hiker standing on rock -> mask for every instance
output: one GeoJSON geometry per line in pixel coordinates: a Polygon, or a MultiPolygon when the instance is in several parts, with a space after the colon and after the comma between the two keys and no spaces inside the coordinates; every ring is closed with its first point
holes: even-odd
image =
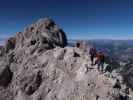
{"type": "Polygon", "coordinates": [[[105,57],[103,52],[101,51],[97,53],[96,58],[97,58],[95,62],[95,64],[98,64],[98,70],[102,72],[104,71],[104,67],[105,57]]]}
{"type": "Polygon", "coordinates": [[[96,49],[94,48],[90,48],[89,55],[90,53],[91,64],[93,67],[94,63],[94,58],[96,55],[96,49]]]}

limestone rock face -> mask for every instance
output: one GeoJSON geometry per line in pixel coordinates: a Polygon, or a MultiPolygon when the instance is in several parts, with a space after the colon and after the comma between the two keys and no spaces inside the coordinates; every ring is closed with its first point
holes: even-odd
{"type": "Polygon", "coordinates": [[[113,87],[113,86],[115,82],[115,78],[111,78],[111,74],[110,73],[100,74],[97,69],[96,66],[91,66],[90,59],[88,55],[77,48],[69,47],[61,48],[59,47],[54,49],[48,50],[46,51],[41,54],[35,53],[33,55],[29,56],[21,61],[21,63],[17,63],[13,62],[10,67],[14,74],[13,77],[12,81],[9,85],[8,87],[12,92],[13,94],[11,95],[12,99],[8,98],[7,100],[58,100],[95,100],[97,95],[98,95],[100,99],[98,100],[115,100],[114,98],[118,97],[117,93],[113,87]],[[73,55],[76,53],[80,55],[81,56],[76,57],[73,55]]]}
{"type": "Polygon", "coordinates": [[[53,48],[57,46],[64,47],[67,45],[67,38],[64,31],[56,25],[54,21],[50,18],[46,17],[48,18],[44,18],[39,20],[35,23],[31,25],[24,30],[24,32],[18,32],[16,35],[16,48],[26,46],[30,46],[37,45],[38,48],[43,49],[49,49],[53,48]]]}

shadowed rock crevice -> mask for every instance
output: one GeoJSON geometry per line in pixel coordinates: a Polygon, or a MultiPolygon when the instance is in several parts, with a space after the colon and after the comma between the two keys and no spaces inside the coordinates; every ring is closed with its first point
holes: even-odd
{"type": "Polygon", "coordinates": [[[5,66],[2,70],[1,68],[0,75],[0,86],[6,87],[11,83],[13,75],[13,71],[12,73],[9,67],[10,66],[5,66]]]}

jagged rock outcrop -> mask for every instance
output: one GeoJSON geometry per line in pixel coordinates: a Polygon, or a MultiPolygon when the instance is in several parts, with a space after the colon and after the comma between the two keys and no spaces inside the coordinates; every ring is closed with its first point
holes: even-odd
{"type": "MultiPolygon", "coordinates": [[[[64,32],[58,27],[52,19],[48,18],[44,18],[33,24],[27,28],[26,28],[24,32],[20,32],[15,35],[13,45],[12,49],[12,41],[9,45],[8,53],[0,60],[8,64],[4,66],[5,67],[1,70],[0,75],[4,78],[4,82],[6,82],[6,87],[3,87],[3,85],[0,85],[0,100],[96,100],[97,96],[99,99],[97,100],[115,100],[114,97],[118,97],[117,93],[115,92],[113,87],[115,80],[114,76],[110,73],[100,74],[95,66],[91,66],[89,54],[85,51],[79,48],[73,47],[65,47],[67,44],[67,39],[64,32]],[[12,73],[12,75],[8,75],[8,73],[12,73]],[[7,73],[6,75],[3,73],[7,73]]],[[[6,47],[8,48],[7,44],[6,47]]],[[[1,77],[0,82],[1,84],[1,77]]]]}
{"type": "Polygon", "coordinates": [[[35,23],[31,25],[24,30],[24,32],[18,32],[16,35],[16,48],[20,47],[27,46],[37,45],[38,48],[43,49],[43,48],[48,49],[53,48],[57,46],[64,47],[67,45],[67,38],[64,31],[56,25],[54,21],[50,18],[43,18],[45,19],[41,19],[35,23]]]}
{"type": "Polygon", "coordinates": [[[13,37],[9,38],[6,42],[5,47],[5,52],[8,53],[10,51],[8,50],[13,50],[15,47],[16,41],[15,37],[13,37]]]}
{"type": "MultiPolygon", "coordinates": [[[[15,97],[15,100],[21,100],[18,98],[26,98],[23,100],[95,100],[97,95],[99,96],[99,100],[116,100],[113,98],[119,98],[119,94],[114,90],[113,86],[118,75],[115,76],[114,72],[113,75],[109,73],[101,74],[97,71],[97,66],[91,66],[90,59],[87,54],[83,52],[77,48],[70,47],[66,47],[64,48],[57,48],[50,50],[47,51],[40,55],[36,55],[36,54],[28,58],[22,64],[19,70],[17,70],[15,76],[14,75],[15,80],[13,82],[13,87],[15,83],[18,88],[19,89],[15,91],[18,93],[15,97]],[[76,57],[73,55],[76,53],[80,55],[81,56],[76,57]]],[[[124,88],[124,83],[122,88],[123,90],[124,88]]],[[[122,99],[117,99],[120,100],[122,99]]]]}

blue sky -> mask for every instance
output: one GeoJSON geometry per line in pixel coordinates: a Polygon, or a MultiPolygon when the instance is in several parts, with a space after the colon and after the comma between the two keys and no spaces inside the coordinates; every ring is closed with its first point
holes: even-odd
{"type": "Polygon", "coordinates": [[[0,5],[0,40],[3,40],[13,35],[17,32],[19,31],[23,31],[24,28],[37,20],[42,17],[49,16],[50,16],[55,20],[57,24],[62,27],[67,34],[68,38],[73,39],[81,39],[79,38],[86,39],[133,39],[133,0],[1,0],[0,5]]]}

